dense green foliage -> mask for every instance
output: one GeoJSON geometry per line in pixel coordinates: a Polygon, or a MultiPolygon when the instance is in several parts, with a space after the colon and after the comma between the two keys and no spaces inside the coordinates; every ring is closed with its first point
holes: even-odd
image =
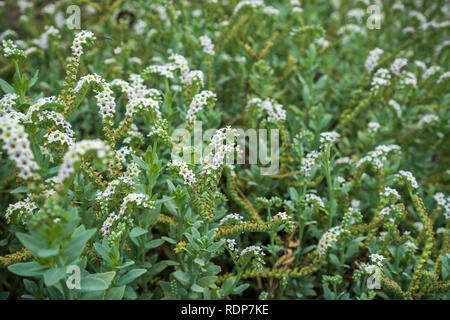
{"type": "Polygon", "coordinates": [[[80,1],[67,12],[73,2],[15,1],[0,1],[0,243],[0,297],[15,299],[439,299],[449,299],[449,253],[450,185],[449,118],[450,7],[446,1],[350,1],[239,1],[235,0],[199,1],[80,1]],[[279,134],[279,151],[270,155],[280,163],[277,172],[261,174],[267,163],[226,165],[223,157],[263,147],[248,140],[239,150],[236,129],[270,129],[279,134]],[[221,129],[194,147],[180,148],[185,139],[173,136],[182,129],[193,134],[196,120],[204,129],[221,129]],[[207,149],[200,164],[193,156],[207,149]],[[376,3],[375,11],[367,11],[371,2],[376,3]],[[381,21],[377,21],[376,8],[380,9],[381,21]],[[79,16],[81,25],[72,29],[79,16]]]}

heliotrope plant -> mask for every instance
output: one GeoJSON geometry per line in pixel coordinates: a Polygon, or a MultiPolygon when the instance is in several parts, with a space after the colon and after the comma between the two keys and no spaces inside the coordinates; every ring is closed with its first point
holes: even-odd
{"type": "Polygon", "coordinates": [[[63,18],[70,1],[63,1],[43,6],[27,1],[1,1],[0,63],[0,214],[0,297],[18,299],[317,299],[449,299],[450,154],[449,149],[449,5],[444,1],[377,1],[381,13],[380,28],[368,28],[367,1],[305,2],[295,1],[106,1],[82,6],[81,14],[83,30],[72,30],[63,18]],[[250,139],[240,144],[239,135],[249,129],[279,133],[278,173],[262,174],[265,162],[240,164],[226,161],[262,147],[250,139]],[[205,130],[218,129],[191,146],[190,133],[195,137],[198,122],[205,130]],[[11,22],[6,16],[11,11],[18,12],[19,19],[11,22]]]}

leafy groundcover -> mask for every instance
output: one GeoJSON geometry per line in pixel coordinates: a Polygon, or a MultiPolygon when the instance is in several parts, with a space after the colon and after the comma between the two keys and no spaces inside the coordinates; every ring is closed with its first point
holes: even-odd
{"type": "Polygon", "coordinates": [[[276,1],[263,0],[145,1],[47,1],[0,0],[0,297],[4,299],[334,299],[449,299],[449,263],[450,175],[449,114],[450,8],[447,0],[361,1],[346,0],[276,1]]]}

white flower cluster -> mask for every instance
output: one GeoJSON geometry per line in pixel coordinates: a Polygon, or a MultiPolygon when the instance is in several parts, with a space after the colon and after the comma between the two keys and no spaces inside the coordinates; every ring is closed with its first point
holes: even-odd
{"type": "Polygon", "coordinates": [[[37,207],[35,203],[36,202],[31,201],[29,195],[24,199],[13,204],[9,204],[5,214],[5,219],[8,220],[12,214],[16,212],[21,216],[24,214],[33,214],[33,211],[38,208],[37,207]]]}
{"type": "Polygon", "coordinates": [[[323,37],[319,38],[318,37],[315,41],[318,45],[319,47],[324,48],[328,47],[330,44],[330,42],[323,37]]]}
{"type": "Polygon", "coordinates": [[[7,114],[0,117],[0,138],[4,143],[4,147],[8,154],[9,158],[15,162],[16,166],[19,170],[18,176],[21,178],[26,179],[33,177],[33,171],[40,169],[34,158],[34,154],[32,153],[30,143],[28,139],[28,135],[25,131],[23,126],[19,122],[18,120],[10,116],[10,114],[7,114]]]}
{"type": "Polygon", "coordinates": [[[338,238],[343,231],[342,227],[338,226],[337,226],[330,229],[324,233],[319,241],[317,248],[317,253],[318,251],[319,256],[321,256],[326,253],[327,249],[331,247],[333,244],[337,242],[338,238]]]}
{"type": "Polygon", "coordinates": [[[133,162],[128,165],[126,172],[120,177],[109,182],[106,188],[103,192],[99,192],[96,197],[96,201],[106,200],[106,201],[110,200],[115,193],[117,187],[121,184],[125,186],[132,186],[134,183],[134,178],[138,176],[141,171],[137,166],[136,163],[133,162]]]}
{"type": "Polygon", "coordinates": [[[102,90],[93,90],[96,94],[97,103],[100,109],[100,114],[102,117],[104,119],[112,117],[114,115],[116,106],[110,85],[110,84],[105,81],[102,77],[96,74],[91,74],[81,77],[74,89],[75,94],[81,90],[85,83],[94,83],[100,86],[102,90]]]}
{"type": "Polygon", "coordinates": [[[377,122],[369,122],[368,127],[368,131],[371,133],[375,133],[379,130],[380,126],[381,125],[377,122]]]}
{"type": "Polygon", "coordinates": [[[185,73],[189,72],[189,65],[186,58],[183,56],[179,54],[171,54],[169,57],[169,59],[175,68],[175,69],[179,69],[181,74],[185,74],[185,73]]]}
{"type": "Polygon", "coordinates": [[[338,35],[341,35],[354,33],[365,34],[366,32],[365,28],[362,28],[361,26],[354,24],[347,24],[338,29],[338,35]]]}
{"type": "Polygon", "coordinates": [[[383,50],[379,48],[376,48],[371,51],[370,51],[369,55],[366,60],[365,64],[365,68],[369,71],[367,72],[371,72],[377,67],[380,56],[382,55],[384,51],[383,50]]]}
{"type": "Polygon", "coordinates": [[[38,39],[34,39],[33,42],[35,44],[44,50],[47,50],[49,45],[49,37],[58,38],[59,38],[60,34],[59,30],[56,28],[52,26],[45,26],[45,31],[38,39]]]}
{"type": "Polygon", "coordinates": [[[83,45],[87,44],[88,42],[96,39],[94,35],[91,31],[83,30],[77,34],[76,35],[71,48],[73,56],[80,57],[83,53],[83,45]]]}
{"type": "Polygon", "coordinates": [[[400,170],[398,174],[397,174],[394,176],[398,179],[405,179],[410,183],[412,187],[416,189],[418,188],[418,184],[415,178],[412,174],[412,173],[408,171],[400,170]]]}
{"type": "Polygon", "coordinates": [[[74,135],[74,131],[73,131],[70,123],[65,120],[64,116],[60,113],[53,111],[44,110],[38,115],[37,119],[39,122],[48,121],[52,122],[55,126],[60,127],[69,137],[73,137],[74,135]]]}
{"type": "Polygon", "coordinates": [[[290,0],[290,3],[292,7],[291,11],[294,13],[299,13],[303,12],[303,9],[301,7],[301,2],[298,0],[290,0]]]}
{"type": "Polygon", "coordinates": [[[352,166],[353,164],[354,166],[354,161],[349,157],[345,157],[347,156],[339,158],[334,161],[333,167],[336,167],[338,165],[344,165],[344,164],[352,166]]]}
{"type": "Polygon", "coordinates": [[[355,18],[359,24],[360,23],[361,23],[363,18],[365,14],[365,11],[359,8],[356,8],[349,10],[346,15],[347,18],[355,18]]]}
{"type": "Polygon", "coordinates": [[[275,15],[275,16],[279,15],[279,13],[280,11],[272,6],[265,6],[263,9],[263,13],[267,14],[268,15],[275,15]]]}
{"type": "Polygon", "coordinates": [[[389,105],[394,109],[396,113],[398,118],[401,118],[402,114],[402,111],[399,103],[393,99],[390,99],[388,103],[388,105],[389,105]]]}
{"type": "Polygon", "coordinates": [[[317,151],[313,151],[309,153],[304,157],[302,159],[302,165],[300,169],[300,170],[305,176],[309,177],[310,173],[310,172],[312,168],[316,162],[320,155],[321,154],[317,151]]]}
{"type": "Polygon", "coordinates": [[[203,160],[202,174],[208,175],[212,173],[215,174],[221,167],[225,162],[225,158],[233,155],[235,151],[238,152],[240,151],[240,147],[235,142],[235,138],[239,135],[237,130],[228,126],[218,130],[211,139],[211,141],[208,147],[209,152],[203,160]]]}
{"type": "Polygon", "coordinates": [[[427,114],[423,116],[421,116],[423,117],[419,120],[418,125],[419,128],[423,128],[425,124],[429,124],[433,122],[439,122],[439,117],[433,114],[427,114]]]}
{"type": "Polygon", "coordinates": [[[320,197],[315,194],[311,193],[307,193],[309,194],[305,194],[305,198],[304,202],[308,204],[314,204],[318,206],[323,209],[325,207],[323,201],[320,197]]]}
{"type": "Polygon", "coordinates": [[[126,156],[130,155],[132,153],[132,149],[130,147],[126,146],[123,147],[117,150],[114,150],[115,158],[116,162],[121,163],[119,162],[123,162],[126,160],[126,156]]]}
{"type": "Polygon", "coordinates": [[[251,245],[253,246],[249,246],[242,250],[240,257],[241,258],[249,254],[252,254],[257,263],[261,265],[265,263],[263,259],[263,256],[265,256],[265,254],[262,248],[259,246],[251,245]]]}
{"type": "Polygon", "coordinates": [[[65,145],[68,147],[72,146],[75,140],[66,133],[59,130],[54,130],[50,132],[45,134],[44,139],[46,139],[45,145],[46,144],[57,143],[61,145],[65,145]]]}
{"type": "Polygon", "coordinates": [[[265,6],[264,1],[260,0],[243,0],[239,2],[234,9],[234,14],[237,14],[243,7],[248,6],[252,8],[264,8],[265,6]]]}
{"type": "Polygon", "coordinates": [[[408,62],[407,59],[403,58],[396,58],[391,65],[390,69],[392,73],[398,76],[401,74],[401,69],[405,66],[406,66],[408,62]]]}
{"type": "Polygon", "coordinates": [[[382,267],[383,265],[382,266],[382,261],[385,260],[385,257],[379,254],[378,254],[374,253],[376,254],[371,254],[370,257],[371,261],[377,265],[378,267],[382,267]]]}
{"type": "Polygon", "coordinates": [[[412,86],[410,87],[417,88],[417,79],[414,73],[410,72],[405,72],[399,82],[400,86],[405,87],[412,86]]]}
{"type": "Polygon", "coordinates": [[[129,100],[126,106],[126,111],[125,116],[132,117],[135,113],[144,108],[150,108],[155,114],[158,119],[161,118],[161,113],[159,109],[159,99],[161,95],[159,91],[153,88],[149,89],[144,83],[144,79],[140,75],[136,74],[130,74],[130,84],[122,79],[117,79],[113,80],[110,84],[112,86],[117,86],[121,88],[127,95],[129,100]]]}
{"type": "Polygon", "coordinates": [[[79,161],[80,161],[82,156],[88,152],[92,151],[96,152],[96,157],[102,161],[106,165],[110,151],[110,147],[102,141],[98,139],[93,140],[84,140],[76,143],[71,146],[68,152],[66,152],[63,158],[63,162],[58,172],[57,181],[62,184],[75,170],[74,165],[79,161]]]}
{"type": "Polygon", "coordinates": [[[380,216],[383,218],[391,213],[391,211],[395,210],[395,206],[394,205],[390,205],[388,206],[383,208],[380,212],[380,216]]]}
{"type": "Polygon", "coordinates": [[[373,92],[377,92],[383,87],[387,87],[390,83],[391,76],[388,70],[383,68],[379,68],[372,79],[371,86],[371,91],[373,92]]]}
{"type": "Polygon", "coordinates": [[[214,49],[214,45],[211,40],[207,35],[204,35],[199,38],[199,39],[204,52],[205,53],[209,55],[213,55],[215,54],[214,49]]]}
{"type": "Polygon", "coordinates": [[[280,220],[286,225],[285,229],[287,232],[291,232],[293,231],[295,227],[295,223],[292,217],[290,216],[285,212],[278,212],[272,219],[271,218],[272,222],[280,220]]]}
{"type": "Polygon", "coordinates": [[[229,222],[241,222],[243,221],[243,217],[241,215],[234,213],[232,213],[225,216],[225,217],[220,220],[219,225],[224,225],[229,222]]]}
{"type": "Polygon", "coordinates": [[[425,80],[431,77],[435,74],[441,71],[443,69],[439,66],[431,66],[431,67],[426,69],[421,77],[425,80]]]}
{"type": "Polygon", "coordinates": [[[16,101],[14,101],[20,97],[16,94],[14,93],[10,93],[5,95],[0,99],[0,116],[6,113],[12,112],[14,109],[12,108],[16,105],[16,101]]]}
{"type": "Polygon", "coordinates": [[[212,91],[204,90],[194,96],[190,104],[189,109],[187,113],[186,118],[188,122],[192,123],[196,120],[196,116],[199,111],[205,106],[208,104],[208,100],[212,98],[212,99],[216,100],[216,95],[212,91]]]}
{"type": "Polygon", "coordinates": [[[183,177],[184,181],[185,184],[190,185],[196,181],[195,175],[192,170],[189,169],[187,164],[185,162],[177,160],[173,160],[167,164],[168,167],[174,167],[178,169],[178,173],[183,177]]]}
{"type": "Polygon", "coordinates": [[[202,71],[198,70],[192,70],[181,75],[180,78],[181,83],[188,86],[192,86],[194,82],[198,82],[202,88],[204,85],[204,75],[202,71]]]}
{"type": "Polygon", "coordinates": [[[375,150],[371,151],[365,156],[358,161],[356,165],[356,168],[358,168],[366,162],[370,162],[374,164],[377,168],[381,168],[383,166],[383,162],[387,160],[387,155],[393,151],[399,151],[400,147],[397,145],[380,145],[375,148],[375,150]]]}
{"type": "Polygon", "coordinates": [[[145,72],[153,74],[157,74],[166,78],[170,79],[174,78],[174,72],[172,71],[176,70],[176,68],[173,64],[167,64],[163,65],[152,65],[147,67],[144,71],[145,72]]]}
{"type": "Polygon", "coordinates": [[[168,123],[166,119],[158,119],[149,131],[148,136],[147,134],[148,137],[157,136],[162,136],[166,134],[167,127],[168,123]]]}
{"type": "Polygon", "coordinates": [[[108,217],[104,222],[102,226],[102,232],[104,237],[110,235],[110,229],[114,222],[120,219],[127,220],[128,217],[125,214],[126,210],[129,206],[129,204],[135,204],[136,206],[150,209],[154,207],[154,203],[147,195],[138,193],[131,193],[126,196],[123,201],[119,210],[119,213],[111,213],[108,217]]]}
{"type": "Polygon", "coordinates": [[[404,245],[406,248],[412,250],[413,252],[417,250],[418,248],[415,244],[414,242],[408,240],[408,241],[405,242],[404,245]]]}
{"type": "Polygon", "coordinates": [[[31,123],[33,119],[32,118],[34,114],[39,112],[42,111],[43,107],[50,104],[58,103],[62,103],[62,101],[56,97],[52,96],[53,97],[46,97],[38,99],[35,103],[30,106],[24,119],[27,122],[31,123]]]}
{"type": "Polygon", "coordinates": [[[236,240],[234,239],[226,239],[226,242],[227,246],[230,250],[230,251],[238,253],[236,252],[240,251],[236,248],[237,243],[236,245],[236,240]]]}
{"type": "Polygon", "coordinates": [[[18,57],[25,58],[27,54],[23,50],[18,48],[18,42],[16,42],[16,43],[11,40],[2,40],[2,45],[0,49],[0,53],[1,51],[5,57],[18,57]]]}
{"type": "Polygon", "coordinates": [[[439,84],[443,82],[449,78],[450,78],[450,71],[446,71],[448,72],[443,73],[439,78],[437,81],[438,85],[439,84]]]}
{"type": "Polygon", "coordinates": [[[284,120],[286,120],[286,112],[281,104],[276,103],[274,100],[268,98],[264,100],[263,100],[259,98],[254,98],[250,100],[249,100],[247,104],[247,108],[248,108],[253,105],[255,105],[263,111],[267,111],[267,120],[270,122],[276,122],[284,120]]]}
{"type": "Polygon", "coordinates": [[[329,131],[331,132],[324,132],[320,134],[320,143],[322,144],[321,148],[322,147],[326,145],[335,143],[340,138],[340,134],[334,131],[329,131]]]}
{"type": "Polygon", "coordinates": [[[391,196],[398,200],[402,199],[401,198],[397,190],[394,189],[389,187],[385,187],[384,191],[380,192],[380,196],[387,198],[391,197],[391,196]]]}
{"type": "Polygon", "coordinates": [[[444,210],[444,215],[446,219],[446,220],[450,219],[450,196],[446,197],[445,196],[443,193],[439,192],[434,195],[434,198],[440,207],[441,206],[444,210]]]}

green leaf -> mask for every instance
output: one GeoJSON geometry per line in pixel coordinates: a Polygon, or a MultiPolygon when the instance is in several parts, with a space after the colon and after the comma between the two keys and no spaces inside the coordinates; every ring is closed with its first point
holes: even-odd
{"type": "Polygon", "coordinates": [[[65,278],[66,272],[65,268],[63,267],[61,268],[56,268],[48,269],[48,270],[44,272],[44,282],[46,285],[47,286],[51,286],[57,283],[62,279],[65,278]]]}
{"type": "Polygon", "coordinates": [[[219,241],[214,243],[210,246],[209,246],[207,250],[212,253],[219,249],[224,243],[225,242],[223,239],[219,241]]]}
{"type": "Polygon", "coordinates": [[[101,279],[93,277],[89,277],[83,278],[82,276],[81,281],[81,291],[96,291],[105,290],[109,287],[108,286],[105,281],[101,279]]]}
{"type": "Polygon", "coordinates": [[[74,232],[74,236],[68,241],[66,245],[63,249],[62,255],[66,258],[66,263],[71,263],[75,259],[79,257],[83,251],[86,243],[95,233],[96,229],[83,230],[85,226],[80,226],[83,227],[78,229],[74,232]]]}
{"type": "Polygon", "coordinates": [[[105,300],[121,300],[123,296],[125,291],[126,285],[122,285],[124,286],[110,288],[105,296],[105,300]]]}
{"type": "Polygon", "coordinates": [[[117,281],[116,286],[118,286],[125,285],[130,283],[137,278],[143,274],[148,270],[145,269],[133,269],[124,275],[120,277],[121,278],[117,281]]]}
{"type": "Polygon", "coordinates": [[[6,94],[10,93],[14,93],[15,91],[13,87],[8,83],[5,81],[6,80],[0,79],[0,86],[2,89],[6,94]]]}
{"type": "Polygon", "coordinates": [[[13,194],[18,193],[28,193],[29,191],[28,192],[28,187],[26,186],[22,186],[20,187],[13,189],[15,190],[13,190],[9,192],[13,194]]]}
{"type": "Polygon", "coordinates": [[[38,71],[37,69],[29,83],[29,88],[33,87],[36,82],[37,82],[39,73],[39,69],[38,71]]]}
{"type": "Polygon", "coordinates": [[[110,272],[98,273],[97,273],[92,276],[103,280],[107,285],[108,286],[110,285],[116,274],[116,272],[114,271],[108,271],[110,272]]]}
{"type": "Polygon", "coordinates": [[[17,275],[28,277],[29,276],[39,277],[40,276],[49,268],[41,265],[37,262],[34,261],[32,262],[19,263],[8,266],[8,270],[17,275]]]}
{"type": "Polygon", "coordinates": [[[134,238],[142,235],[148,233],[148,230],[138,227],[136,227],[132,229],[130,233],[130,237],[134,238]]]}
{"type": "Polygon", "coordinates": [[[224,295],[228,295],[230,290],[232,287],[235,281],[235,279],[230,277],[222,284],[221,288],[224,294],[224,295]]]}
{"type": "Polygon", "coordinates": [[[204,277],[203,277],[198,280],[198,284],[204,287],[207,287],[215,285],[216,280],[217,282],[218,277],[216,276],[206,276],[204,277]]]}
{"type": "Polygon", "coordinates": [[[164,240],[160,239],[154,239],[156,240],[151,240],[147,245],[147,249],[150,249],[155,248],[163,244],[164,242],[164,240]]]}
{"type": "Polygon", "coordinates": [[[189,284],[190,279],[190,275],[185,272],[179,270],[173,273],[173,274],[176,279],[179,280],[182,285],[185,285],[189,284]]]}
{"type": "Polygon", "coordinates": [[[28,249],[34,253],[37,253],[42,247],[46,247],[46,243],[36,236],[33,236],[29,234],[17,232],[16,236],[23,245],[28,249]]]}
{"type": "Polygon", "coordinates": [[[165,236],[163,236],[160,238],[172,244],[176,244],[176,240],[173,239],[165,236]]]}
{"type": "Polygon", "coordinates": [[[204,289],[200,286],[196,284],[194,284],[191,286],[191,290],[198,293],[203,293],[204,289]]]}
{"type": "Polygon", "coordinates": [[[243,284],[239,286],[234,289],[233,294],[240,294],[247,289],[250,285],[247,283],[245,284],[243,284]]]}

